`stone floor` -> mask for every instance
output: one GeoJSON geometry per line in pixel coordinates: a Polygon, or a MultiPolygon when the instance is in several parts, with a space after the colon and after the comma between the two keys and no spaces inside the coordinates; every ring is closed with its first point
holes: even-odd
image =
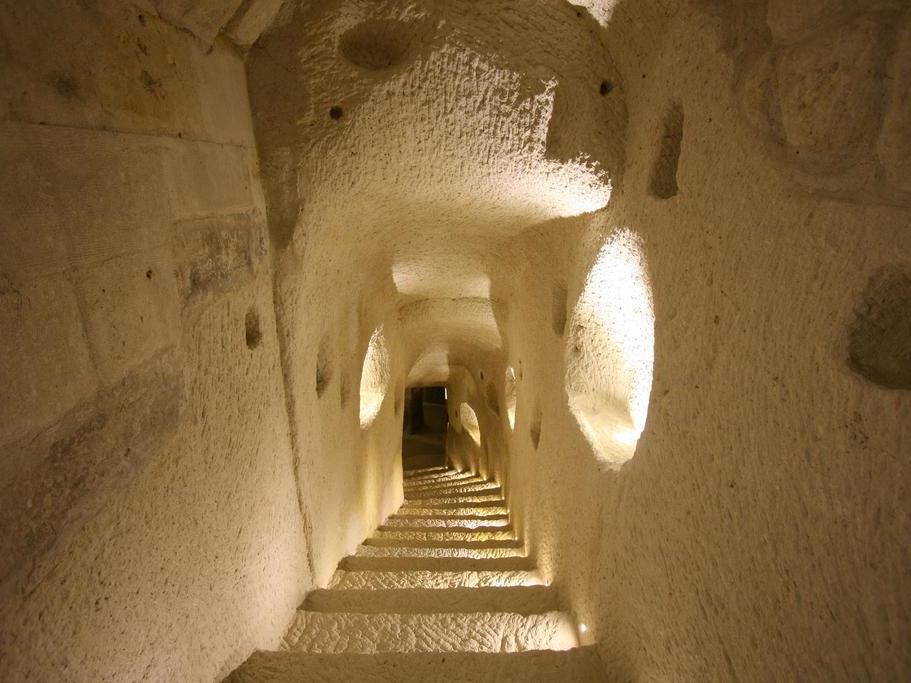
{"type": "Polygon", "coordinates": [[[560,611],[555,588],[545,585],[514,531],[498,484],[439,465],[405,471],[405,503],[352,556],[344,557],[328,588],[310,592],[289,628],[279,652],[256,652],[228,679],[234,683],[272,681],[586,681],[605,680],[595,648],[580,647],[572,616],[560,611]]]}

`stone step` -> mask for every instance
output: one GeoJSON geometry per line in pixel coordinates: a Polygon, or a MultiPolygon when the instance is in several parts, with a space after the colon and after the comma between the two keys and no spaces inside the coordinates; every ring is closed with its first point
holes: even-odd
{"type": "Polygon", "coordinates": [[[403,506],[394,514],[397,518],[414,516],[425,517],[455,517],[464,518],[497,517],[508,518],[508,509],[502,505],[467,506],[457,507],[444,507],[440,506],[434,507],[422,506],[403,506]]]}
{"type": "Polygon", "coordinates": [[[505,587],[450,588],[442,589],[409,588],[385,590],[358,589],[350,590],[324,589],[313,591],[307,595],[303,608],[308,611],[331,612],[349,612],[365,614],[384,613],[450,613],[473,612],[508,612],[526,615],[555,611],[559,608],[555,589],[548,586],[513,586],[505,587]]]}
{"type": "Polygon", "coordinates": [[[471,482],[471,481],[480,482],[487,481],[487,479],[478,474],[474,474],[469,471],[464,472],[450,471],[449,473],[426,476],[403,477],[403,485],[406,487],[421,487],[431,485],[444,485],[471,482]]]}
{"type": "Polygon", "coordinates": [[[406,496],[413,497],[421,496],[426,497],[431,497],[435,493],[441,494],[456,493],[473,493],[499,491],[500,487],[496,482],[472,479],[461,482],[429,485],[418,487],[404,487],[406,496]]]}
{"type": "Polygon", "coordinates": [[[525,557],[524,544],[512,541],[500,541],[490,545],[478,548],[467,547],[463,544],[452,544],[443,547],[414,545],[397,545],[389,546],[360,544],[355,554],[356,557],[381,558],[391,557],[428,558],[496,559],[514,557],[525,557]]]}
{"type": "Polygon", "coordinates": [[[465,527],[452,527],[428,528],[402,527],[389,529],[381,526],[368,541],[371,545],[379,545],[378,541],[388,543],[399,542],[403,543],[412,542],[431,542],[438,543],[450,541],[472,543],[498,541],[515,541],[515,534],[511,527],[483,527],[474,529],[465,527]]]}
{"type": "Polygon", "coordinates": [[[541,649],[564,650],[577,646],[578,642],[574,624],[567,614],[560,612],[526,615],[503,612],[409,614],[386,613],[374,614],[313,612],[299,609],[283,642],[283,649],[313,653],[442,652],[512,652],[541,649]]]}
{"type": "Polygon", "coordinates": [[[445,509],[451,507],[474,506],[501,506],[505,505],[505,501],[499,493],[489,494],[438,496],[413,500],[406,498],[402,508],[417,507],[433,507],[445,509]]]}
{"type": "Polygon", "coordinates": [[[461,519],[452,517],[420,518],[414,516],[402,518],[391,517],[378,529],[385,531],[401,529],[410,530],[447,529],[454,531],[493,530],[499,529],[512,530],[511,524],[508,519],[500,518],[461,519]]]}
{"type": "Polygon", "coordinates": [[[440,467],[430,467],[421,469],[407,470],[403,473],[403,481],[411,482],[422,481],[429,481],[459,477],[477,476],[470,472],[462,472],[452,469],[440,467]]]}
{"type": "Polygon", "coordinates": [[[410,526],[417,527],[458,527],[465,528],[492,527],[496,526],[505,527],[511,526],[508,514],[500,515],[407,515],[400,517],[394,514],[386,520],[381,528],[404,527],[410,526]]]}
{"type": "Polygon", "coordinates": [[[404,489],[404,498],[407,500],[418,500],[485,495],[496,495],[503,499],[503,495],[499,485],[492,485],[488,483],[455,487],[449,486],[416,490],[404,489]]]}
{"type": "Polygon", "coordinates": [[[449,465],[438,465],[426,467],[406,469],[404,472],[405,476],[427,472],[446,471],[454,471],[454,468],[447,466],[449,465]]]}
{"type": "Polygon", "coordinates": [[[339,569],[334,573],[329,585],[329,589],[346,590],[356,590],[367,589],[376,590],[418,588],[435,589],[543,585],[542,577],[534,570],[514,570],[492,571],[479,570],[445,571],[417,570],[383,571],[364,570],[360,571],[348,571],[339,569]]]}
{"type": "Polygon", "coordinates": [[[471,498],[483,496],[484,501],[492,497],[496,499],[503,500],[503,495],[499,486],[478,490],[468,490],[466,491],[458,490],[429,491],[413,493],[405,492],[405,501],[416,501],[422,503],[427,500],[445,500],[471,498]]]}
{"type": "MultiPolygon", "coordinates": [[[[399,555],[387,556],[356,555],[344,557],[340,563],[338,568],[349,571],[361,571],[365,570],[386,571],[420,570],[461,572],[466,571],[504,571],[521,570],[530,571],[534,569],[534,564],[528,557],[520,556],[492,557],[465,557],[418,554],[412,555],[399,555]]],[[[476,553],[483,551],[470,551],[476,553]]]]}
{"type": "Polygon", "coordinates": [[[403,485],[406,487],[419,487],[441,485],[450,485],[462,483],[479,482],[487,481],[486,477],[468,472],[453,472],[445,475],[440,475],[433,477],[419,477],[403,478],[403,485]]]}
{"type": "Polygon", "coordinates": [[[540,650],[512,653],[483,653],[477,652],[431,653],[331,654],[311,654],[296,652],[256,652],[226,680],[230,683],[325,683],[329,681],[395,681],[399,683],[488,683],[508,681],[534,681],[538,683],[591,683],[607,680],[596,649],[589,646],[562,651],[540,650]]]}
{"type": "Polygon", "coordinates": [[[365,540],[362,546],[367,546],[387,548],[428,548],[451,549],[487,549],[510,548],[520,549],[524,548],[524,543],[516,539],[511,538],[503,539],[470,539],[466,538],[448,539],[424,539],[379,537],[375,536],[365,540]]]}

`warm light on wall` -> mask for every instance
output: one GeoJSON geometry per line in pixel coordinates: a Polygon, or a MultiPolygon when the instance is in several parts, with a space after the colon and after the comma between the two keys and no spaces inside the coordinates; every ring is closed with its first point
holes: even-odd
{"type": "Polygon", "coordinates": [[[463,402],[459,407],[459,420],[463,429],[468,433],[476,445],[480,445],[480,429],[478,419],[476,413],[468,404],[463,402]]]}
{"type": "Polygon", "coordinates": [[[507,410],[507,416],[509,425],[511,429],[515,429],[515,424],[517,401],[517,394],[516,375],[513,367],[508,367],[505,374],[504,394],[504,398],[507,410]]]}
{"type": "Polygon", "coordinates": [[[369,342],[361,376],[360,389],[360,406],[359,410],[360,426],[365,429],[373,422],[379,412],[386,394],[390,377],[389,356],[381,325],[373,333],[369,342]]]}
{"type": "Polygon", "coordinates": [[[612,467],[619,467],[633,455],[637,441],[645,425],[651,388],[654,357],[654,316],[648,271],[638,238],[630,230],[619,230],[604,244],[589,274],[572,316],[566,351],[566,389],[570,407],[583,432],[602,461],[612,467]]]}

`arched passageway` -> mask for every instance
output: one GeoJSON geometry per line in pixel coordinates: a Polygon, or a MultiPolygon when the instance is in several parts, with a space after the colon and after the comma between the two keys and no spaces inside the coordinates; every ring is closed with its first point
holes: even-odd
{"type": "Polygon", "coordinates": [[[794,3],[790,0],[537,0],[530,2],[311,0],[48,0],[38,3],[0,2],[0,320],[0,538],[0,680],[368,680],[372,678],[536,680],[906,680],[911,678],[908,477],[911,154],[911,16],[904,0],[794,3]],[[416,390],[445,393],[445,403],[420,400],[425,430],[416,421],[416,390]]]}

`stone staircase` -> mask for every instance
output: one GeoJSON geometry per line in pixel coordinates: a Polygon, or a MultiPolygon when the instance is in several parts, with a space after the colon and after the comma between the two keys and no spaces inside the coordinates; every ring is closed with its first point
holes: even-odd
{"type": "Polygon", "coordinates": [[[405,503],[356,553],[343,559],[328,588],[310,592],[291,625],[278,652],[256,652],[227,679],[235,683],[274,681],[583,681],[605,680],[595,648],[579,647],[575,625],[568,614],[559,611],[555,589],[544,585],[514,531],[498,484],[440,466],[405,471],[405,503]]]}

